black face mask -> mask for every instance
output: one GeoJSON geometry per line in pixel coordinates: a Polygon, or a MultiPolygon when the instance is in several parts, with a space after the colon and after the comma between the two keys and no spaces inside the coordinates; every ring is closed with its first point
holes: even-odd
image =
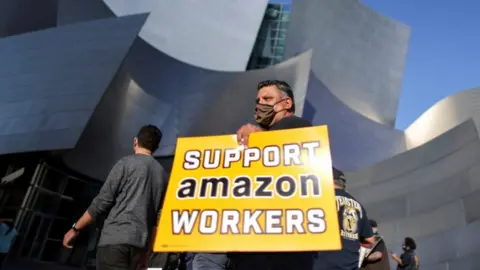
{"type": "Polygon", "coordinates": [[[267,129],[271,124],[275,116],[278,112],[274,111],[274,106],[281,102],[285,100],[284,98],[273,105],[263,104],[257,103],[256,106],[254,116],[257,124],[261,127],[265,129],[267,129]]]}

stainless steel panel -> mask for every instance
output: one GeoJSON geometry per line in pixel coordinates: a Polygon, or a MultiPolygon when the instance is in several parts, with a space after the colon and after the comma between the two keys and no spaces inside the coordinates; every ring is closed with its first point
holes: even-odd
{"type": "Polygon", "coordinates": [[[395,122],[400,94],[402,79],[410,33],[409,27],[375,12],[358,0],[304,0],[292,2],[291,20],[288,31],[286,45],[286,58],[290,57],[313,47],[314,54],[312,64],[312,70],[316,77],[323,82],[326,88],[350,108],[371,120],[393,127],[395,122]]]}
{"type": "Polygon", "coordinates": [[[117,16],[150,12],[150,15],[141,31],[140,35],[145,41],[158,50],[181,61],[197,67],[220,71],[245,71],[267,4],[268,0],[244,0],[240,1],[224,0],[210,0],[206,1],[190,0],[160,1],[145,0],[139,1],[115,0],[104,0],[117,16]]]}
{"type": "Polygon", "coordinates": [[[0,69],[0,154],[57,149],[66,149],[74,147],[101,98],[136,37],[146,18],[145,14],[125,17],[91,21],[0,39],[0,58],[2,62],[0,69]]]}

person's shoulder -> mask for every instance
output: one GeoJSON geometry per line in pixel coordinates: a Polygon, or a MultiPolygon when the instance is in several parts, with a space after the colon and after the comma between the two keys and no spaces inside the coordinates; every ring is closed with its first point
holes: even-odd
{"type": "Polygon", "coordinates": [[[291,115],[280,120],[277,124],[273,126],[271,130],[275,130],[290,129],[296,128],[311,127],[312,125],[310,122],[297,116],[293,115],[291,115]]]}
{"type": "Polygon", "coordinates": [[[335,189],[335,194],[336,196],[340,196],[345,197],[354,201],[360,205],[363,210],[364,208],[361,202],[360,202],[352,195],[347,191],[343,189],[335,189]]]}
{"type": "Polygon", "coordinates": [[[293,121],[295,121],[300,125],[304,126],[305,127],[311,127],[312,125],[313,124],[309,121],[300,117],[293,115],[292,118],[296,120],[293,121]]]}
{"type": "Polygon", "coordinates": [[[153,160],[151,163],[151,165],[156,171],[161,173],[164,174],[166,173],[166,171],[162,164],[161,163],[154,159],[153,160]]]}
{"type": "Polygon", "coordinates": [[[129,155],[125,156],[118,160],[114,167],[114,169],[118,170],[122,170],[133,171],[140,169],[138,168],[143,168],[148,167],[148,162],[149,164],[152,160],[156,161],[152,157],[148,155],[144,155],[132,154],[133,155],[129,155]]]}
{"type": "Polygon", "coordinates": [[[309,121],[295,115],[292,115],[283,119],[285,119],[285,121],[289,122],[297,127],[311,127],[312,125],[309,121]]]}
{"type": "Polygon", "coordinates": [[[337,196],[341,196],[346,197],[352,199],[356,200],[355,199],[352,195],[345,190],[344,189],[336,188],[335,189],[335,193],[337,196]]]}
{"type": "Polygon", "coordinates": [[[117,171],[125,169],[131,162],[131,156],[124,156],[115,162],[115,163],[111,169],[113,171],[117,171]]]}
{"type": "Polygon", "coordinates": [[[118,163],[131,164],[146,164],[154,162],[156,162],[156,160],[151,155],[139,154],[131,154],[133,155],[128,155],[119,160],[118,163]]]}
{"type": "Polygon", "coordinates": [[[162,164],[152,156],[150,155],[133,155],[132,158],[134,159],[134,163],[140,164],[146,169],[150,171],[152,170],[158,173],[164,174],[166,172],[162,164]]]}
{"type": "Polygon", "coordinates": [[[125,156],[119,159],[116,164],[119,165],[123,164],[127,164],[133,160],[134,160],[136,155],[129,155],[125,156]]]}
{"type": "Polygon", "coordinates": [[[360,202],[351,194],[347,191],[346,190],[342,190],[345,197],[347,197],[355,201],[360,204],[360,202]]]}

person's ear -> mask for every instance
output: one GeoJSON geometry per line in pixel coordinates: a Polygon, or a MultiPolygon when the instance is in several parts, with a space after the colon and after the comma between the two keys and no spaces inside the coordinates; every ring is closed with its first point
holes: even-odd
{"type": "Polygon", "coordinates": [[[138,146],[138,138],[136,137],[134,137],[133,141],[133,145],[134,147],[138,146]]]}
{"type": "Polygon", "coordinates": [[[287,98],[285,102],[286,102],[286,106],[287,110],[291,110],[293,106],[293,103],[291,98],[287,98]]]}

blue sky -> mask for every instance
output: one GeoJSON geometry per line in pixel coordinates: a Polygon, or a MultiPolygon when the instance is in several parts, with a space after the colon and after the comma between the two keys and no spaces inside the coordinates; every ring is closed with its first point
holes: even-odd
{"type": "MultiPolygon", "coordinates": [[[[403,80],[403,84],[397,119],[397,127],[403,129],[407,127],[426,110],[438,101],[445,97],[458,92],[480,86],[480,0],[360,0],[371,8],[387,16],[411,26],[411,35],[403,80]]],[[[270,2],[291,2],[292,0],[274,0],[270,2]]]]}

